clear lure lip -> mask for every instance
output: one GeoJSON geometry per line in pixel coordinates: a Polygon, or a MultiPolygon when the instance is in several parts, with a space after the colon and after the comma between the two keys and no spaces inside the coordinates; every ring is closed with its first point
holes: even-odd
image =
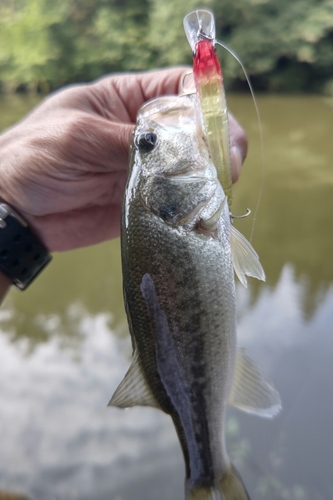
{"type": "Polygon", "coordinates": [[[186,36],[193,52],[195,52],[196,45],[200,39],[200,38],[204,37],[210,39],[214,42],[215,38],[215,23],[213,14],[208,10],[203,10],[199,9],[192,12],[185,16],[183,23],[186,36]]]}

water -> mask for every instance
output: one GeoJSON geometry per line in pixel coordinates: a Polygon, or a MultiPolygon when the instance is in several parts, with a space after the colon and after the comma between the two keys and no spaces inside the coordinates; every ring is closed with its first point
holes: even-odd
{"type": "MultiPolygon", "coordinates": [[[[129,365],[131,352],[122,300],[119,241],[115,240],[95,247],[55,255],[52,263],[26,292],[11,291],[0,311],[0,485],[3,491],[19,492],[37,500],[157,500],[183,499],[184,461],[169,417],[154,409],[139,408],[123,411],[105,406],[129,365]]],[[[248,291],[238,286],[238,329],[240,342],[274,382],[282,397],[283,411],[275,420],[267,421],[230,409],[228,419],[228,447],[253,500],[325,500],[333,497],[332,462],[333,404],[333,334],[333,232],[331,228],[333,173],[330,162],[333,155],[332,99],[313,97],[288,97],[262,96],[258,98],[263,121],[266,153],[265,183],[254,233],[253,243],[261,258],[267,277],[265,285],[252,279],[248,291]]],[[[235,191],[234,214],[244,213],[247,206],[254,208],[258,195],[261,176],[259,142],[254,110],[249,97],[233,96],[229,100],[230,108],[247,129],[250,139],[250,153],[235,191]]],[[[1,128],[14,122],[34,104],[35,99],[16,98],[0,101],[1,128]]],[[[251,231],[251,220],[237,222],[237,226],[248,238],[251,231]]]]}

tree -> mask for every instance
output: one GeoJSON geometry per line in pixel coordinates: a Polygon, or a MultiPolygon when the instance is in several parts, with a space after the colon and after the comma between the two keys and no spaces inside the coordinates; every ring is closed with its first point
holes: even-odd
{"type": "MultiPolygon", "coordinates": [[[[5,89],[14,90],[22,85],[28,88],[45,90],[59,87],[67,83],[91,80],[109,72],[138,70],[177,64],[191,63],[191,51],[185,36],[182,23],[183,17],[198,6],[196,1],[189,0],[185,3],[174,0],[163,2],[156,0],[60,0],[52,3],[48,0],[0,0],[0,81],[5,89]]],[[[211,9],[215,15],[217,30],[217,37],[226,43],[240,56],[248,71],[256,88],[277,91],[320,91],[333,92],[333,0],[230,0],[201,0],[201,7],[211,9]]],[[[245,80],[237,62],[220,50],[228,87],[243,89],[245,80]]]]}

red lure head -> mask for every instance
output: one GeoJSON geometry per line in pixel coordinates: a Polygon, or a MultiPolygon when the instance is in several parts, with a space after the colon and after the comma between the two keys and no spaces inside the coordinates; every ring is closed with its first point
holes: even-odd
{"type": "Polygon", "coordinates": [[[222,72],[220,64],[218,59],[212,42],[208,40],[202,39],[204,40],[199,40],[197,44],[193,61],[193,68],[195,79],[199,82],[208,78],[214,77],[218,77],[222,80],[222,72]]]}

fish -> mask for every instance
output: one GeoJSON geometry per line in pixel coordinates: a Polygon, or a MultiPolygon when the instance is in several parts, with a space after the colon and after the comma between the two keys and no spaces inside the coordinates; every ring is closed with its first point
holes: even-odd
{"type": "Polygon", "coordinates": [[[160,409],[171,417],[182,448],[185,464],[185,500],[244,500],[249,498],[240,476],[228,457],[225,436],[226,409],[229,404],[250,413],[271,417],[279,411],[281,404],[277,391],[241,347],[237,347],[236,332],[236,305],[234,267],[236,262],[240,272],[263,278],[262,269],[257,255],[241,234],[236,238],[238,245],[231,247],[231,232],[237,231],[231,224],[227,198],[217,176],[202,128],[200,114],[194,95],[159,97],[145,104],[139,111],[132,142],[130,164],[122,211],[121,245],[124,300],[132,342],[133,356],[131,366],[109,402],[110,407],[126,408],[141,405],[160,409]]]}
{"type": "Polygon", "coordinates": [[[193,72],[196,90],[204,129],[212,159],[217,171],[220,182],[228,199],[229,208],[232,203],[232,174],[230,148],[228,114],[226,97],[224,89],[222,69],[215,48],[215,22],[212,12],[200,9],[186,15],[183,22],[185,32],[193,53],[193,72]]]}

